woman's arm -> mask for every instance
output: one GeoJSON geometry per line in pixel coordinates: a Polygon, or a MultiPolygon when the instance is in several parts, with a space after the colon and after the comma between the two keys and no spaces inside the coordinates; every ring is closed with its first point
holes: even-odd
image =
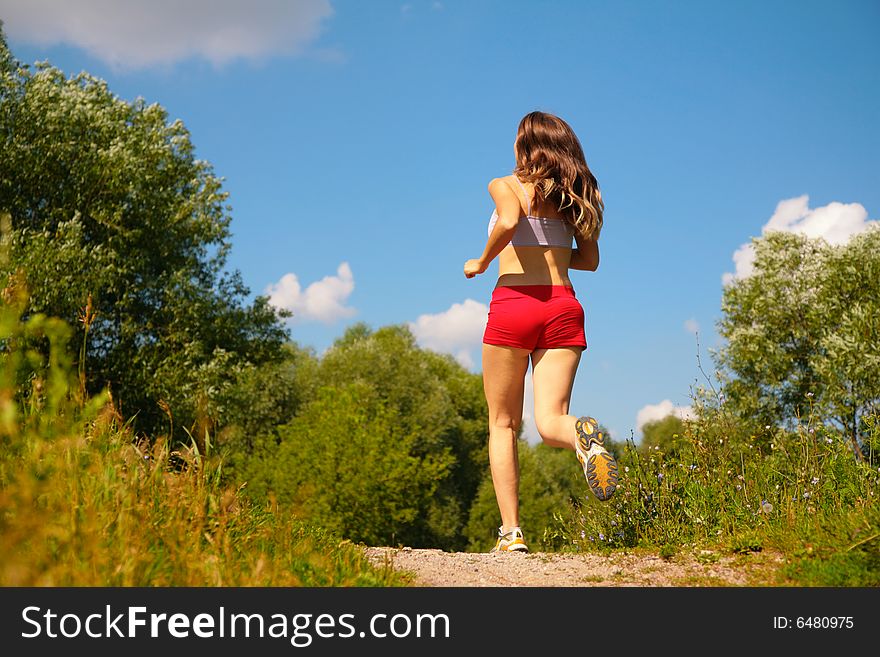
{"type": "Polygon", "coordinates": [[[495,203],[498,217],[495,225],[488,239],[482,255],[478,258],[469,260],[465,264],[464,271],[466,278],[471,278],[478,274],[484,273],[493,259],[508,245],[516,230],[521,210],[520,202],[515,193],[501,178],[495,178],[488,184],[488,190],[495,203]]]}
{"type": "Polygon", "coordinates": [[[599,263],[599,253],[598,242],[600,229],[598,229],[588,238],[584,238],[577,232],[575,238],[577,248],[573,250],[569,268],[577,270],[595,271],[598,267],[599,263]]]}

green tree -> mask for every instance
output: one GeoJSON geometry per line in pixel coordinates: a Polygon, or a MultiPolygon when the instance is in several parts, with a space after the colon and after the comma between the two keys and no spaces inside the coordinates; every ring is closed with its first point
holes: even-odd
{"type": "Polygon", "coordinates": [[[684,424],[682,420],[674,414],[670,414],[663,418],[650,421],[644,424],[642,428],[642,440],[640,446],[643,451],[652,449],[658,447],[666,453],[670,454],[675,452],[675,437],[683,435],[684,428],[684,424]]]}
{"type": "MultiPolygon", "coordinates": [[[[361,323],[352,327],[318,360],[300,360],[293,380],[303,405],[296,418],[278,431],[277,440],[262,440],[253,459],[246,467],[250,488],[256,496],[271,493],[297,505],[300,511],[340,529],[349,538],[403,542],[415,546],[461,549],[466,543],[464,532],[470,508],[487,464],[487,416],[480,377],[465,370],[450,357],[419,348],[407,327],[392,326],[373,331],[361,323]],[[406,512],[390,512],[386,522],[373,514],[361,514],[359,521],[348,515],[348,509],[330,500],[338,487],[346,490],[337,494],[350,501],[368,486],[377,495],[388,495],[393,502],[400,486],[411,503],[406,512]],[[341,441],[360,464],[356,482],[346,478],[351,471],[321,469],[311,459],[339,448],[326,443],[341,441]],[[338,390],[342,400],[332,406],[342,422],[355,413],[365,428],[347,437],[333,423],[326,397],[338,390]],[[424,463],[431,481],[405,470],[395,470],[400,476],[391,477],[387,459],[400,458],[402,463],[424,463]],[[425,489],[420,493],[411,487],[417,484],[425,489]],[[362,408],[345,408],[350,403],[362,408]],[[307,459],[303,450],[311,450],[307,459]]],[[[392,501],[373,499],[371,503],[382,509],[392,501]]]]}
{"type": "Polygon", "coordinates": [[[792,424],[812,413],[833,425],[848,437],[858,455],[867,432],[863,419],[877,413],[880,403],[880,228],[874,226],[839,247],[795,234],[774,232],[754,241],[755,273],[724,288],[722,304],[723,316],[718,325],[726,344],[715,354],[722,370],[726,401],[742,418],[759,425],[792,424]]]}
{"type": "Polygon", "coordinates": [[[248,291],[238,273],[223,270],[229,250],[230,211],[220,181],[209,163],[196,158],[190,135],[181,120],[170,121],[163,107],[138,99],[130,103],[113,95],[105,82],[84,73],[68,78],[45,62],[32,69],[15,61],[0,33],[0,212],[11,215],[10,258],[0,269],[0,284],[16,272],[25,277],[30,303],[24,314],[44,313],[64,319],[79,330],[73,344],[84,342],[90,393],[108,386],[123,415],[136,417],[137,427],[151,431],[168,421],[158,402],[166,403],[177,426],[191,424],[198,415],[216,418],[223,414],[217,404],[241,370],[283,360],[284,325],[263,296],[247,304],[248,291]],[[97,314],[87,334],[77,319],[90,294],[97,314]]]}
{"type": "Polygon", "coordinates": [[[421,545],[430,531],[426,512],[453,462],[450,449],[425,453],[417,447],[421,436],[407,432],[398,410],[384,402],[373,389],[361,382],[321,388],[301,414],[279,430],[282,442],[270,459],[272,486],[281,500],[290,503],[296,512],[349,539],[376,545],[421,545]]]}

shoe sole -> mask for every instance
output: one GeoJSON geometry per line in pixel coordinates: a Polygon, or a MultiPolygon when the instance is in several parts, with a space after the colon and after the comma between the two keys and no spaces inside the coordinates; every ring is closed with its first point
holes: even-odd
{"type": "Polygon", "coordinates": [[[507,547],[504,551],[513,552],[521,552],[526,553],[529,551],[527,546],[524,544],[515,544],[507,547]]]}
{"type": "Polygon", "coordinates": [[[578,433],[576,444],[576,453],[591,492],[601,501],[608,501],[617,488],[619,475],[617,462],[614,458],[604,447],[602,443],[604,439],[602,435],[598,430],[598,423],[592,418],[580,418],[576,425],[578,433]]]}

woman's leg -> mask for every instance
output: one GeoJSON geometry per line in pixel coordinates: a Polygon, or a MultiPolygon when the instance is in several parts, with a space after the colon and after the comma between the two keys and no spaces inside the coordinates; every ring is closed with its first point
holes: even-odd
{"type": "Polygon", "coordinates": [[[522,420],[524,383],[529,361],[529,350],[511,347],[483,344],[482,360],[484,389],[487,401],[489,418],[489,438],[488,451],[493,482],[504,531],[519,525],[518,506],[518,492],[519,472],[516,443],[517,435],[522,420]]]}
{"type": "Polygon", "coordinates": [[[532,355],[533,382],[535,406],[535,420],[538,431],[545,443],[552,446],[574,450],[577,433],[575,427],[576,417],[569,414],[569,405],[575,376],[582,352],[582,347],[561,348],[536,350],[532,355]]]}
{"type": "Polygon", "coordinates": [[[581,353],[581,347],[536,350],[532,356],[536,424],[543,441],[550,445],[575,450],[589,487],[600,501],[607,501],[618,487],[618,466],[614,458],[604,447],[604,437],[594,418],[585,417],[578,430],[578,418],[568,414],[570,400],[574,379],[581,353]]]}

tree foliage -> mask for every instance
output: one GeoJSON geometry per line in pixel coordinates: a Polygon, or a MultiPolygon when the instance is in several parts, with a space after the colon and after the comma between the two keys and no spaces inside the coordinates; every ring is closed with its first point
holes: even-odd
{"type": "Polygon", "coordinates": [[[238,273],[223,270],[229,250],[229,209],[221,182],[207,162],[196,158],[189,133],[180,120],[170,121],[166,109],[139,98],[130,103],[113,95],[104,81],[83,73],[69,78],[45,62],[32,69],[16,63],[0,38],[0,214],[11,216],[10,259],[0,267],[0,277],[24,276],[29,293],[29,313],[47,313],[75,324],[90,294],[97,314],[87,334],[81,324],[73,342],[84,342],[91,393],[108,386],[124,415],[137,415],[137,426],[151,431],[167,420],[157,402],[166,403],[178,425],[190,423],[198,415],[220,416],[219,400],[241,370],[282,360],[286,330],[264,296],[247,304],[248,291],[238,273]]]}
{"type": "Polygon", "coordinates": [[[675,444],[675,438],[684,434],[684,422],[674,414],[670,414],[665,417],[647,422],[642,426],[642,440],[640,446],[644,452],[645,451],[657,448],[667,453],[674,453],[676,449],[675,444]]]}
{"type": "Polygon", "coordinates": [[[761,425],[793,424],[812,413],[827,420],[848,436],[858,454],[867,431],[863,420],[880,411],[880,227],[874,226],[839,247],[796,234],[773,232],[755,241],[755,274],[730,284],[724,291],[719,331],[727,343],[715,354],[724,371],[727,402],[744,418],[761,425]]]}
{"type": "Polygon", "coordinates": [[[463,369],[453,358],[419,348],[407,327],[393,326],[373,331],[361,324],[352,327],[319,359],[299,363],[295,383],[303,404],[296,417],[278,430],[278,441],[264,441],[247,467],[250,488],[258,495],[272,493],[326,526],[338,528],[348,539],[462,549],[469,510],[484,472],[488,468],[486,447],[487,419],[480,377],[463,369]]]}

